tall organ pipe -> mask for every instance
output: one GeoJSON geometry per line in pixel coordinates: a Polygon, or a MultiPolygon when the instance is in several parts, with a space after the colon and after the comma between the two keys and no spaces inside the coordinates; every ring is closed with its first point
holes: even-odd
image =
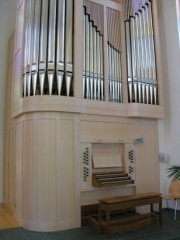
{"type": "Polygon", "coordinates": [[[101,86],[101,99],[103,102],[104,98],[104,81],[103,76],[104,76],[103,61],[103,36],[100,35],[100,72],[101,86]]]}
{"type": "Polygon", "coordinates": [[[27,95],[30,96],[31,90],[31,73],[32,59],[32,55],[33,37],[33,29],[34,11],[34,6],[35,2],[34,0],[30,0],[29,3],[28,7],[29,7],[28,11],[29,11],[27,15],[27,32],[28,30],[27,37],[27,95]]]}
{"type": "Polygon", "coordinates": [[[93,29],[93,33],[94,39],[93,37],[94,52],[94,68],[93,66],[94,70],[94,100],[96,100],[97,94],[97,31],[95,27],[93,29]]]}
{"type": "Polygon", "coordinates": [[[58,16],[57,25],[58,23],[57,30],[57,56],[56,60],[57,64],[57,70],[56,68],[57,74],[57,81],[58,91],[58,95],[61,95],[63,81],[64,75],[65,65],[65,56],[64,52],[65,38],[65,0],[59,0],[58,5],[58,16]]]}
{"type": "MultiPolygon", "coordinates": [[[[83,51],[84,49],[84,54],[83,69],[83,97],[86,98],[86,87],[85,82],[86,84],[85,80],[86,82],[86,16],[84,12],[84,25],[83,23],[84,27],[83,25],[84,40],[83,43],[84,47],[83,51]]],[[[84,10],[85,12],[85,7],[84,10]]]]}
{"type": "Polygon", "coordinates": [[[90,53],[89,51],[90,56],[89,54],[90,60],[90,71],[89,75],[90,81],[90,97],[91,99],[95,98],[93,96],[93,84],[94,78],[93,73],[94,73],[93,58],[93,24],[91,20],[90,25],[90,36],[89,41],[90,39],[89,45],[90,53]]]}
{"type": "Polygon", "coordinates": [[[48,0],[42,0],[41,13],[41,22],[40,39],[40,43],[39,60],[39,72],[40,90],[40,94],[43,95],[44,91],[44,85],[47,68],[47,63],[46,59],[47,51],[47,33],[48,15],[48,0]]]}
{"type": "Polygon", "coordinates": [[[129,21],[126,21],[125,24],[126,40],[126,47],[127,57],[128,73],[128,81],[129,97],[129,101],[132,102],[132,86],[133,88],[132,81],[132,72],[131,59],[131,55],[130,40],[130,28],[129,24],[130,25],[129,21]]]}
{"type": "Polygon", "coordinates": [[[151,43],[152,59],[152,76],[154,91],[153,90],[154,98],[154,104],[157,105],[157,83],[156,70],[155,55],[154,38],[153,30],[152,17],[152,7],[150,3],[147,9],[149,10],[147,11],[150,24],[150,34],[151,38],[150,36],[151,43]]]}
{"type": "Polygon", "coordinates": [[[90,16],[86,15],[86,20],[85,18],[86,26],[85,24],[86,28],[86,89],[87,95],[86,93],[88,100],[90,97],[90,44],[89,46],[90,42],[89,43],[90,35],[90,26],[89,17],[90,16]]]}
{"type": "Polygon", "coordinates": [[[24,97],[26,96],[27,92],[27,78],[28,72],[31,70],[29,69],[28,68],[28,48],[29,32],[29,13],[31,13],[27,11],[27,9],[30,9],[30,3],[32,2],[28,1],[26,4],[26,12],[27,12],[25,22],[25,32],[24,49],[24,77],[23,75],[24,82],[24,86],[23,91],[24,97]]]}
{"type": "Polygon", "coordinates": [[[72,79],[72,75],[73,69],[72,64],[73,66],[73,46],[72,42],[73,34],[73,13],[72,15],[73,9],[73,0],[66,0],[66,93],[68,97],[70,94],[70,90],[72,79]]]}
{"type": "Polygon", "coordinates": [[[33,94],[34,95],[36,95],[37,85],[38,68],[39,56],[39,40],[40,34],[39,36],[40,30],[40,14],[39,14],[41,10],[41,1],[37,1],[37,0],[35,1],[34,12],[34,22],[33,37],[32,54],[32,69],[31,67],[32,76],[33,94]]]}
{"type": "Polygon", "coordinates": [[[136,55],[136,67],[137,83],[138,98],[138,102],[140,103],[142,98],[142,86],[141,69],[141,63],[140,58],[141,60],[140,49],[140,43],[139,38],[140,40],[139,22],[138,23],[139,19],[138,14],[136,14],[135,17],[135,24],[136,28],[135,35],[135,39],[136,55]]]}
{"type": "Polygon", "coordinates": [[[54,79],[55,69],[55,37],[56,31],[55,33],[56,23],[56,0],[51,0],[50,3],[49,16],[49,20],[48,37],[48,74],[49,92],[50,96],[52,93],[52,88],[54,79]]]}

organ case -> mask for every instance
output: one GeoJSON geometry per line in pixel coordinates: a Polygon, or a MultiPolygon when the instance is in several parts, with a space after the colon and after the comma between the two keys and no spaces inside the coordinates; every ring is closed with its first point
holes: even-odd
{"type": "MultiPolygon", "coordinates": [[[[159,188],[157,169],[158,157],[157,145],[153,142],[157,137],[157,123],[156,119],[164,117],[164,110],[161,92],[158,93],[158,105],[136,102],[128,102],[128,96],[126,66],[125,33],[123,14],[123,5],[113,1],[95,0],[88,1],[78,0],[22,0],[17,9],[17,17],[14,58],[14,69],[12,91],[11,117],[15,119],[14,128],[14,141],[15,153],[14,160],[16,167],[16,193],[15,214],[22,226],[30,230],[45,231],[52,231],[80,227],[80,212],[81,206],[97,203],[99,199],[116,195],[133,194],[150,188],[154,191],[159,188]],[[134,146],[134,139],[143,136],[146,140],[142,147],[134,146]],[[127,174],[130,179],[123,182],[117,177],[116,173],[127,174]],[[148,181],[141,168],[145,169],[149,178],[153,179],[153,184],[148,181]],[[136,119],[131,117],[143,117],[143,119],[136,119]],[[107,149],[112,154],[105,154],[107,149]],[[99,29],[99,23],[103,29],[99,29]],[[43,205],[43,197],[46,201],[43,205]],[[150,154],[145,157],[146,153],[150,154]]],[[[158,66],[158,84],[161,84],[160,68],[158,66]]],[[[156,0],[152,0],[155,11],[156,0]]],[[[157,24],[155,24],[155,34],[157,31],[157,24]]]]}
{"type": "Polygon", "coordinates": [[[135,184],[136,166],[135,161],[134,148],[133,144],[123,143],[112,143],[114,142],[109,143],[105,142],[106,143],[100,143],[82,144],[81,157],[81,178],[82,188],[84,191],[96,188],[110,187],[114,186],[118,186],[131,184],[135,184]]]}

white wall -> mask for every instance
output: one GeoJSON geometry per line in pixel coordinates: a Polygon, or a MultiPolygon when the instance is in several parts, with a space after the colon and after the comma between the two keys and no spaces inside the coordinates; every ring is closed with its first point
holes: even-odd
{"type": "Polygon", "coordinates": [[[0,0],[0,202],[4,201],[3,200],[3,169],[4,139],[4,115],[5,97],[5,93],[6,75],[7,55],[8,41],[9,37],[13,30],[15,26],[16,3],[16,0],[0,0]]]}
{"type": "Polygon", "coordinates": [[[166,169],[171,165],[178,164],[180,165],[180,48],[178,36],[178,26],[176,10],[176,0],[158,0],[159,15],[160,27],[161,45],[162,59],[163,68],[164,90],[164,95],[166,114],[166,118],[159,121],[159,146],[160,152],[167,154],[168,158],[168,163],[160,163],[160,171],[161,193],[168,193],[168,189],[170,181],[167,177],[167,173],[166,169]]]}

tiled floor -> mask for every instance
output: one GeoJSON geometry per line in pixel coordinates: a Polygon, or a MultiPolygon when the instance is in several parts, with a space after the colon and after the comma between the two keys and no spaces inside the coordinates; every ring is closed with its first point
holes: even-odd
{"type": "Polygon", "coordinates": [[[29,231],[21,228],[16,228],[4,230],[0,230],[0,240],[100,240],[104,239],[115,240],[176,240],[180,239],[180,210],[177,214],[177,219],[175,222],[173,219],[173,210],[163,210],[163,225],[159,227],[158,223],[152,227],[136,231],[114,234],[109,238],[101,234],[95,230],[88,227],[84,227],[72,230],[68,230],[64,231],[48,233],[41,233],[29,231]]]}

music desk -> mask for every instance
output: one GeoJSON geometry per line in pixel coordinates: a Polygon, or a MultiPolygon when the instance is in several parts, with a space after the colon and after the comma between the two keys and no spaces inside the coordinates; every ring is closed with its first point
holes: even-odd
{"type": "Polygon", "coordinates": [[[113,233],[121,231],[125,231],[134,230],[140,228],[145,227],[155,222],[157,214],[159,217],[159,223],[161,226],[162,222],[162,199],[160,194],[158,193],[153,193],[149,192],[151,193],[145,193],[133,195],[123,196],[119,196],[110,198],[100,199],[99,202],[99,222],[101,227],[101,231],[105,233],[109,236],[113,233]],[[134,208],[139,206],[143,206],[145,205],[150,205],[150,213],[142,214],[136,214],[126,218],[118,220],[112,220],[112,215],[117,211],[126,210],[134,208]],[[159,206],[159,210],[158,212],[154,211],[153,205],[156,204],[157,202],[159,206]]]}

